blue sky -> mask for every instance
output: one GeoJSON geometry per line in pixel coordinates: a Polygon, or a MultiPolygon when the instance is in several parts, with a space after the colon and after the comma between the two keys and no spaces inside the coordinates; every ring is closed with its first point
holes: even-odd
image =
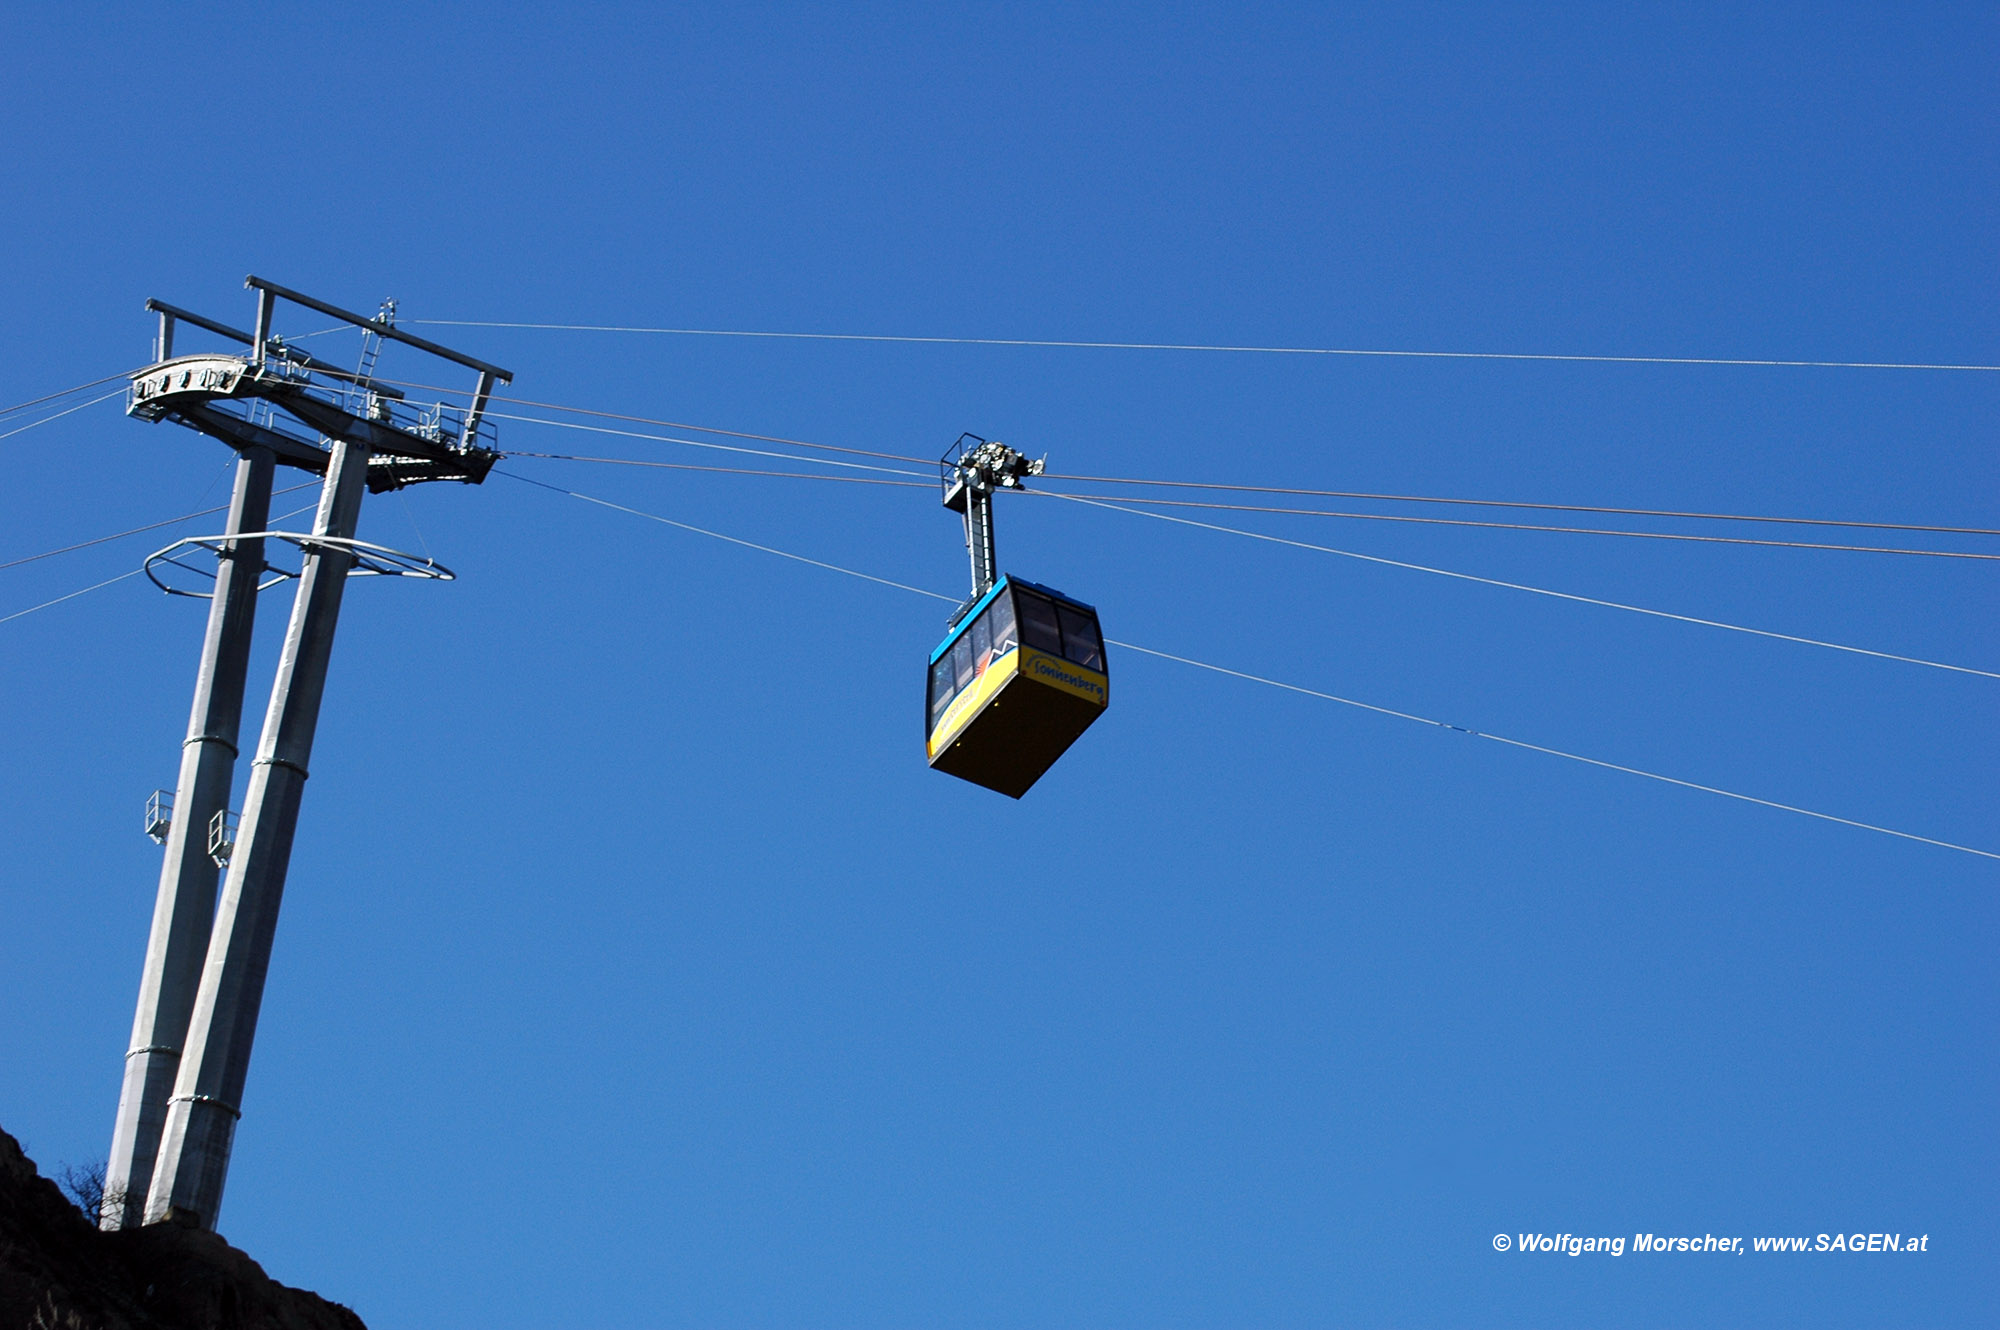
{"type": "MultiPolygon", "coordinates": [[[[1968,1324],[1996,1276],[1994,861],[1671,787],[1114,649],[1111,711],[1019,805],[926,770],[917,717],[945,605],[499,479],[369,498],[361,537],[436,552],[454,584],[356,583],[347,598],[220,1228],[273,1272],[394,1326],[1968,1324]],[[1497,1232],[1809,1234],[1928,1231],[1922,1256],[1563,1257],[1494,1252],[1497,1232]]],[[[1,407],[144,363],[151,295],[247,325],[249,271],[362,310],[393,294],[405,318],[996,338],[1994,365],[1997,21],[1986,7],[1565,9],[732,8],[725,13],[366,6],[344,11],[15,9],[1,94],[1,407]]],[[[1997,373],[1401,359],[809,341],[435,327],[419,329],[514,370],[518,397],[929,459],[967,429],[1049,457],[1050,472],[1995,528],[1997,373]]],[[[1638,616],[1041,498],[1008,498],[998,515],[1001,566],[1096,603],[1111,638],[1514,739],[1995,851],[1994,680],[1638,616]]],[[[176,767],[202,614],[132,578],[0,625],[0,1120],[46,1168],[104,1157],[159,861],[138,814],[176,767]]],[[[1985,670],[2000,669],[1989,563],[1230,513],[1192,515],[1297,541],[1985,670]]],[[[933,492],[519,458],[506,471],[954,597],[964,552],[933,492]]],[[[227,451],[193,433],[124,420],[112,400],[5,440],[0,563],[221,502],[227,451]]],[[[0,570],[0,616],[128,571],[171,530],[0,570]]],[[[502,420],[502,449],[734,465],[756,459],[502,420]]],[[[270,675],[283,592],[266,597],[253,689],[270,675]]]]}

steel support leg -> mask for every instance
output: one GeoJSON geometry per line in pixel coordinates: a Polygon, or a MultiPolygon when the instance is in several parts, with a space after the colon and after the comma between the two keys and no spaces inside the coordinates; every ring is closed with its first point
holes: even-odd
{"type": "MultiPolygon", "coordinates": [[[[353,557],[343,548],[308,545],[242,814],[237,841],[222,889],[189,1031],[144,1212],[147,1224],[170,1219],[212,1229],[219,1211],[274,935],[344,584],[353,557]]],[[[366,449],[335,441],[314,527],[315,534],[351,539],[356,529],[368,458],[366,449]]]]}
{"type": "MultiPolygon", "coordinates": [[[[229,541],[222,547],[181,763],[105,1182],[105,1202],[99,1223],[108,1230],[139,1224],[201,974],[215,908],[217,869],[206,850],[209,822],[228,802],[236,757],[258,582],[264,568],[264,540],[229,541]]],[[[226,535],[264,531],[268,525],[274,466],[271,451],[254,447],[243,452],[237,465],[226,535]]]]}

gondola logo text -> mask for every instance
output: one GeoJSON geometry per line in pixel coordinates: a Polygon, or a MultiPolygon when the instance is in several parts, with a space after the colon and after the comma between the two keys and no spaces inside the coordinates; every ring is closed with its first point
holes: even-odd
{"type": "Polygon", "coordinates": [[[1102,704],[1106,699],[1106,688],[1103,682],[1086,674],[1065,669],[1039,653],[1029,653],[1028,670],[1031,675],[1102,704]]]}

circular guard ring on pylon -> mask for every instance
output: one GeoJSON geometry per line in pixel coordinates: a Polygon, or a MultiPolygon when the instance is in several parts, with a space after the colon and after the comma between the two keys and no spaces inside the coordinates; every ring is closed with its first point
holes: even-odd
{"type": "MultiPolygon", "coordinates": [[[[431,580],[455,580],[456,573],[431,559],[358,539],[279,531],[265,531],[185,538],[149,555],[142,566],[150,581],[168,594],[208,599],[213,592],[187,589],[170,585],[155,568],[166,565],[214,582],[217,573],[186,561],[198,549],[219,557],[230,542],[252,539],[279,540],[293,545],[304,551],[319,547],[345,549],[356,560],[347,575],[413,577],[431,580]]],[[[298,576],[296,572],[265,565],[275,575],[259,584],[259,591],[298,576]]]]}

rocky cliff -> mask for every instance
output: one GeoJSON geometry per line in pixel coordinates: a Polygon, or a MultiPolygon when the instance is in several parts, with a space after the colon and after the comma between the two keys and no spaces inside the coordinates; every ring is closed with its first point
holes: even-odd
{"type": "Polygon", "coordinates": [[[165,1224],[111,1234],[98,1231],[27,1158],[14,1138],[0,1130],[0,1330],[366,1330],[355,1313],[310,1292],[289,1288],[269,1278],[253,1260],[214,1234],[165,1224]]]}

